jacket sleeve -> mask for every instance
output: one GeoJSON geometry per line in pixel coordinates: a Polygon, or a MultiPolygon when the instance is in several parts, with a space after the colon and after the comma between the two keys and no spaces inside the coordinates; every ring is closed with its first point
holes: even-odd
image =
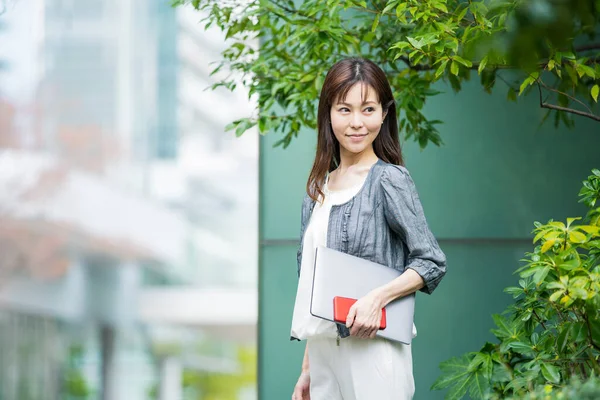
{"type": "Polygon", "coordinates": [[[300,228],[300,238],[297,251],[297,270],[298,278],[300,275],[302,259],[303,245],[303,240],[304,232],[306,228],[307,214],[309,212],[310,202],[310,197],[305,193],[302,203],[301,209],[300,228]]]}
{"type": "Polygon", "coordinates": [[[406,268],[414,269],[423,279],[426,285],[420,290],[428,294],[432,293],[446,273],[446,258],[429,228],[413,180],[406,169],[392,164],[384,170],[381,177],[382,197],[382,204],[385,218],[391,230],[397,234],[404,242],[408,250],[406,261],[406,268]]]}

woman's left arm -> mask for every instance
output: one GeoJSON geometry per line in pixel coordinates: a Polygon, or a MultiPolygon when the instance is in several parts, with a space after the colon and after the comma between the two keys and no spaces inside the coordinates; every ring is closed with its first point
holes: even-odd
{"type": "MultiPolygon", "coordinates": [[[[446,273],[446,258],[439,246],[427,223],[415,185],[408,171],[402,167],[396,166],[389,166],[382,174],[381,181],[382,196],[381,203],[387,224],[403,241],[408,251],[406,258],[405,273],[411,270],[417,273],[422,279],[424,285],[412,291],[420,290],[428,294],[432,293],[446,273]]],[[[397,297],[411,293],[399,292],[397,297]]],[[[406,277],[406,282],[413,282],[413,279],[406,277]]]]}
{"type": "Polygon", "coordinates": [[[376,301],[382,308],[394,300],[411,294],[423,288],[425,285],[423,278],[415,271],[411,269],[407,269],[404,273],[387,284],[378,288],[373,291],[373,295],[376,301]]]}
{"type": "Polygon", "coordinates": [[[381,317],[381,309],[394,300],[420,290],[426,293],[431,294],[446,273],[446,258],[429,228],[413,181],[406,169],[396,166],[388,166],[382,174],[381,181],[382,196],[381,203],[387,224],[403,241],[408,251],[406,258],[405,272],[394,280],[374,290],[356,302],[351,309],[348,315],[347,324],[352,335],[360,337],[374,337],[377,331],[381,317]]]}

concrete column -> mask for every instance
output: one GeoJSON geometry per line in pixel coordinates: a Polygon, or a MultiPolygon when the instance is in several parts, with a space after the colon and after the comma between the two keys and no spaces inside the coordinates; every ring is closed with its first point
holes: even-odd
{"type": "Polygon", "coordinates": [[[116,353],[115,349],[116,333],[113,327],[106,325],[102,325],[100,329],[101,367],[101,400],[117,400],[117,385],[115,373],[116,372],[115,353],[116,353]]]}
{"type": "Polygon", "coordinates": [[[160,365],[160,377],[159,400],[181,400],[183,395],[182,386],[182,380],[183,368],[180,360],[174,357],[166,357],[161,360],[160,365]]]}

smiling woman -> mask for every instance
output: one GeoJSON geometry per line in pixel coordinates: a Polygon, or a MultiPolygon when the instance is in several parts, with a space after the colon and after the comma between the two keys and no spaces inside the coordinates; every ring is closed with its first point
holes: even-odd
{"type": "MultiPolygon", "coordinates": [[[[395,104],[390,86],[384,73],[377,65],[365,59],[351,58],[339,62],[332,67],[325,78],[318,109],[318,138],[315,159],[308,181],[302,208],[301,239],[297,257],[299,278],[291,330],[292,339],[307,340],[302,370],[292,396],[293,400],[327,400],[412,399],[414,392],[411,345],[376,337],[382,315],[382,309],[395,300],[420,290],[431,294],[445,274],[447,260],[429,229],[412,178],[404,167],[398,136],[395,104]],[[339,324],[313,316],[309,309],[311,298],[315,249],[320,245],[399,270],[400,276],[364,295],[351,306],[345,324],[339,324]]],[[[413,337],[417,331],[413,325],[413,337]]]]}
{"type": "Polygon", "coordinates": [[[323,182],[327,173],[336,169],[339,165],[343,156],[354,154],[360,156],[367,150],[388,163],[399,165],[403,165],[403,161],[398,136],[398,126],[396,116],[396,108],[390,85],[383,71],[376,65],[368,60],[355,58],[341,61],[330,69],[324,82],[320,97],[317,121],[318,138],[316,158],[307,183],[307,193],[315,202],[322,194],[323,182]]]}

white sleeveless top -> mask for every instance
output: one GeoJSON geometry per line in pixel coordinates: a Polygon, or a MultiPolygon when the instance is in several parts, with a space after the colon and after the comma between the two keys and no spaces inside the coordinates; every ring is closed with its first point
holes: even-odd
{"type": "Polygon", "coordinates": [[[323,190],[325,196],[324,203],[316,202],[304,235],[301,268],[292,321],[291,336],[298,339],[303,340],[313,337],[322,337],[337,338],[337,331],[335,323],[310,315],[310,297],[312,286],[315,249],[319,246],[327,246],[327,234],[330,211],[332,206],[346,203],[354,197],[364,184],[364,180],[349,188],[337,191],[329,191],[326,181],[323,190]]]}

